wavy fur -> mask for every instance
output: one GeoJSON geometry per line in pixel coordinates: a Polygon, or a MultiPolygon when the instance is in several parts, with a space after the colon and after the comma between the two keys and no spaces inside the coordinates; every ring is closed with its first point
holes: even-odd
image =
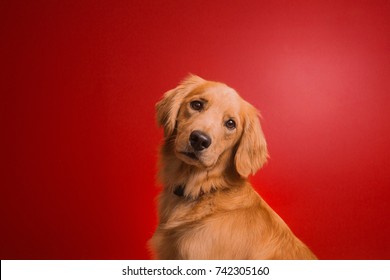
{"type": "Polygon", "coordinates": [[[159,199],[159,224],[149,244],[154,257],[158,259],[316,259],[315,255],[296,237],[284,222],[255,191],[248,181],[248,177],[262,167],[268,158],[267,145],[260,124],[257,110],[238,95],[233,89],[221,83],[207,81],[192,74],[175,88],[165,93],[161,101],[156,104],[158,124],[164,128],[164,142],[161,149],[159,178],[163,186],[159,199]],[[198,152],[189,141],[191,133],[196,130],[209,136],[212,145],[198,152]],[[202,103],[202,110],[194,110],[191,105],[194,100],[202,103]],[[234,130],[225,124],[232,119],[235,124],[234,130]],[[181,186],[182,195],[176,195],[175,190],[181,186]]]}

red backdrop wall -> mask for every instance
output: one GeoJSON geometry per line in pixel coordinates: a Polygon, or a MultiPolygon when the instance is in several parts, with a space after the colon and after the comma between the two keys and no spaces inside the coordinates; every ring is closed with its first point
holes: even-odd
{"type": "Polygon", "coordinates": [[[193,1],[48,1],[0,1],[1,66],[1,120],[1,218],[0,259],[147,259],[146,241],[150,238],[156,225],[155,197],[159,190],[155,181],[157,152],[163,133],[155,126],[154,105],[165,91],[172,88],[190,71],[207,79],[223,81],[235,88],[262,112],[264,132],[268,140],[271,160],[252,180],[258,191],[321,259],[390,259],[389,197],[390,171],[390,6],[388,1],[193,1]]]}

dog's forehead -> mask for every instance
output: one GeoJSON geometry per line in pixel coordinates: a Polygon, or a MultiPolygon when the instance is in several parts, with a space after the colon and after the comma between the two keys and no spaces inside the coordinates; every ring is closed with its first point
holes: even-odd
{"type": "Polygon", "coordinates": [[[241,98],[235,90],[231,88],[224,84],[216,82],[206,82],[193,90],[188,96],[190,98],[196,97],[201,98],[208,102],[228,106],[233,108],[231,109],[239,109],[241,104],[241,98]]]}

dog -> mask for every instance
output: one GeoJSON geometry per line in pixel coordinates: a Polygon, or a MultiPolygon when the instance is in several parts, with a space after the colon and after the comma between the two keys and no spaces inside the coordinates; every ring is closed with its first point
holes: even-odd
{"type": "Polygon", "coordinates": [[[175,88],[165,93],[163,97],[156,105],[158,124],[164,129],[164,140],[161,150],[159,165],[159,179],[163,187],[158,199],[158,212],[159,224],[149,243],[154,259],[313,259],[317,259],[309,248],[295,236],[286,224],[257,193],[248,181],[248,177],[252,175],[266,163],[268,157],[267,144],[259,122],[259,112],[251,105],[242,99],[235,90],[222,83],[205,80],[195,75],[190,75],[175,88]]]}

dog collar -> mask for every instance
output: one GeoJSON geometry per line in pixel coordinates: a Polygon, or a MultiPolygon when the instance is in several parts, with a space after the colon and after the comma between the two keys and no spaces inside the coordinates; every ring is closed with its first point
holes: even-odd
{"type": "Polygon", "coordinates": [[[176,196],[181,197],[185,196],[184,195],[184,191],[185,187],[186,186],[180,185],[175,187],[173,192],[176,196]]]}
{"type": "MultiPolygon", "coordinates": [[[[173,192],[176,196],[180,197],[184,197],[184,195],[185,185],[179,185],[175,187],[173,192]]],[[[202,197],[205,193],[202,189],[199,193],[198,197],[196,198],[198,198],[202,197]]],[[[214,190],[210,191],[212,192],[216,191],[214,190]]]]}

